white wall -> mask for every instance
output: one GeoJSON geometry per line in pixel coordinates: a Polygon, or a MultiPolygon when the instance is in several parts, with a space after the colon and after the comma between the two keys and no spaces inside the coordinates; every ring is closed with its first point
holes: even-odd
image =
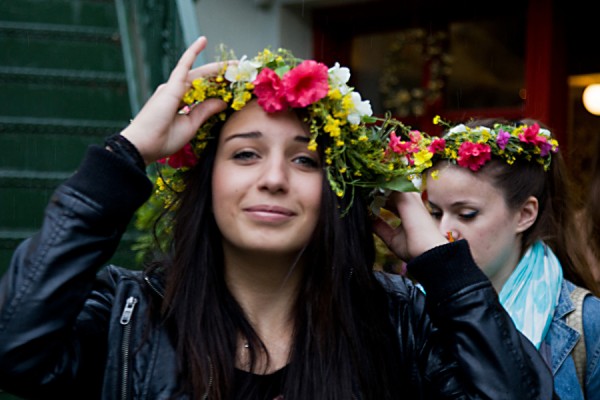
{"type": "MultiPolygon", "coordinates": [[[[267,47],[275,48],[289,46],[289,41],[285,46],[282,40],[282,34],[283,26],[286,26],[286,37],[298,37],[295,32],[302,29],[301,23],[289,16],[287,12],[282,12],[282,8],[276,1],[264,0],[196,0],[196,8],[198,17],[200,34],[206,36],[209,41],[205,58],[207,62],[213,61],[218,55],[215,50],[218,45],[222,43],[235,52],[239,58],[245,54],[251,57],[255,55],[261,50],[267,47]]],[[[301,45],[298,49],[305,51],[301,45]]],[[[290,48],[294,53],[296,49],[290,48]]],[[[311,39],[306,42],[311,43],[311,39]]]]}
{"type": "Polygon", "coordinates": [[[206,62],[214,61],[216,56],[215,49],[221,42],[234,51],[239,58],[245,54],[251,57],[266,47],[274,49],[281,47],[287,48],[300,58],[310,58],[313,54],[312,22],[310,17],[312,8],[333,5],[340,5],[358,2],[365,2],[373,0],[196,0],[195,5],[198,17],[200,34],[207,36],[209,43],[205,57],[206,62]]]}

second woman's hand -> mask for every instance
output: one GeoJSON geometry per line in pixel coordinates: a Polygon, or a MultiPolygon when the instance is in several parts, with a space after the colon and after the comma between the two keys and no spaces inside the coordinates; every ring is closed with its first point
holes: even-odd
{"type": "Polygon", "coordinates": [[[205,37],[199,37],[184,53],[173,70],[167,82],[159,86],[134,119],[121,133],[126,138],[137,148],[147,165],[157,160],[175,153],[193,138],[199,126],[216,113],[226,109],[226,103],[218,99],[210,99],[198,104],[188,115],[182,115],[177,112],[181,105],[181,99],[190,87],[193,79],[202,76],[216,75],[222,67],[222,63],[215,63],[207,64],[191,70],[193,63],[206,46],[207,41],[205,37]]]}
{"type": "Polygon", "coordinates": [[[439,230],[424,204],[420,194],[412,192],[406,193],[394,192],[388,200],[387,208],[395,214],[402,220],[398,227],[394,228],[381,218],[378,218],[374,223],[373,227],[375,232],[384,242],[389,248],[393,252],[404,261],[408,261],[435,247],[448,243],[447,239],[439,230]]]}

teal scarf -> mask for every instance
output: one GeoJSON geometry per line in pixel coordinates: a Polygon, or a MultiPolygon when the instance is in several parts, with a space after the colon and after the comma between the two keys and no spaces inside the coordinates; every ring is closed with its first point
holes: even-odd
{"type": "Polygon", "coordinates": [[[563,278],[560,262],[550,248],[541,241],[536,241],[526,252],[504,285],[499,295],[499,300],[511,317],[516,326],[538,349],[545,337],[553,317],[554,311],[558,301],[563,278]]]}

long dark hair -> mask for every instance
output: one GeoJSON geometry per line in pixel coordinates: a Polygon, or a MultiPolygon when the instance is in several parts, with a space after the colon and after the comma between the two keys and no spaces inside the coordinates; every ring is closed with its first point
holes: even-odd
{"type": "MultiPolygon", "coordinates": [[[[560,152],[552,154],[552,160],[549,171],[545,171],[541,164],[524,160],[516,160],[511,166],[502,160],[492,159],[479,172],[490,176],[494,185],[501,190],[509,208],[518,209],[530,195],[538,199],[539,206],[538,215],[534,224],[522,236],[522,255],[536,240],[542,240],[549,245],[561,263],[564,277],[577,285],[584,287],[598,295],[598,291],[584,254],[586,250],[577,225],[575,196],[564,160],[560,152]]],[[[465,125],[491,127],[497,122],[506,124],[509,122],[500,120],[479,119],[471,121],[465,125]]],[[[517,125],[538,123],[541,127],[545,127],[537,121],[529,119],[513,123],[517,125]]]]}
{"type": "MultiPolygon", "coordinates": [[[[314,235],[303,255],[306,267],[294,309],[295,329],[289,364],[285,373],[283,393],[285,399],[349,399],[353,398],[394,399],[400,396],[401,358],[397,335],[391,325],[388,298],[373,274],[375,250],[366,204],[357,196],[347,214],[341,217],[348,204],[348,198],[338,199],[329,186],[327,180],[323,178],[322,203],[319,221],[314,235]]],[[[182,391],[198,399],[228,399],[234,397],[232,392],[238,334],[250,340],[251,362],[257,359],[255,349],[265,349],[240,306],[225,283],[221,235],[212,213],[211,177],[221,125],[213,128],[214,139],[210,140],[198,164],[188,172],[185,178],[186,189],[179,198],[174,220],[171,259],[163,268],[166,288],[161,308],[163,317],[169,329],[180,363],[182,391]]]]}

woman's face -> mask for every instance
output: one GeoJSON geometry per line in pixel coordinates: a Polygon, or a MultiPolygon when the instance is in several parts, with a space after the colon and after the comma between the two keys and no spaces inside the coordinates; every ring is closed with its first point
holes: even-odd
{"type": "Polygon", "coordinates": [[[310,134],[294,112],[267,113],[253,100],[241,110],[234,113],[225,124],[220,134],[213,175],[213,204],[215,219],[222,233],[226,251],[267,253],[285,256],[296,254],[308,243],[317,223],[321,203],[323,174],[318,154],[307,149],[310,134]]]}
{"type": "Polygon", "coordinates": [[[426,178],[427,199],[432,215],[436,220],[442,233],[452,232],[455,239],[464,239],[468,241],[475,261],[491,280],[498,291],[519,262],[521,248],[520,233],[530,225],[524,223],[527,216],[522,210],[509,210],[501,191],[492,184],[489,176],[480,172],[475,173],[466,168],[442,162],[435,168],[440,172],[436,180],[431,175],[432,169],[426,178]]]}

